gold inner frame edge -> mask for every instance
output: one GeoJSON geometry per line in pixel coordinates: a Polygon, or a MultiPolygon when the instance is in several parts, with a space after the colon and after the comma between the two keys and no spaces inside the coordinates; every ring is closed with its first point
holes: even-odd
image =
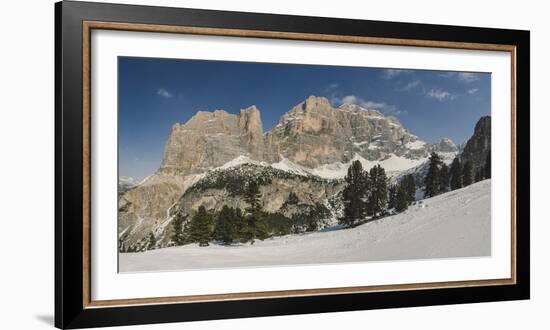
{"type": "Polygon", "coordinates": [[[82,28],[83,33],[82,46],[82,71],[83,95],[82,99],[83,121],[83,182],[83,308],[97,308],[136,305],[165,304],[275,298],[376,292],[420,290],[482,286],[513,285],[517,283],[516,274],[516,45],[510,45],[407,39],[353,36],[254,30],[146,24],[93,21],[83,21],[82,28]],[[383,45],[497,51],[510,52],[511,59],[511,189],[511,277],[499,279],[456,281],[407,284],[381,285],[291,290],[179,296],[104,300],[92,300],[91,294],[91,144],[91,35],[93,29],[142,32],[187,34],[216,36],[261,38],[350,43],[383,45]]]}

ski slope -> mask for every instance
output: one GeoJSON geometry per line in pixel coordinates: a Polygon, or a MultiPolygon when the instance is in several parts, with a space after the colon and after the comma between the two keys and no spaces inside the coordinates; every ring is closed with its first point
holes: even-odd
{"type": "Polygon", "coordinates": [[[124,272],[155,271],[172,270],[302,264],[441,258],[489,256],[491,251],[491,223],[490,219],[491,199],[491,180],[485,180],[470,186],[418,202],[403,213],[364,224],[352,229],[337,229],[274,238],[248,245],[223,246],[212,244],[208,247],[199,247],[195,244],[161,249],[138,253],[120,253],[119,258],[119,271],[124,272]]]}

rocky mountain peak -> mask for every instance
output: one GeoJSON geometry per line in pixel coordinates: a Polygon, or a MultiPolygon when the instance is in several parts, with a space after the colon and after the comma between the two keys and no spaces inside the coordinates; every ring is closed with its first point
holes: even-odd
{"type": "Polygon", "coordinates": [[[215,110],[211,112],[209,111],[199,111],[193,116],[184,124],[180,126],[181,129],[194,130],[215,131],[224,126],[224,122],[230,117],[235,116],[223,110],[215,110]]]}
{"type": "Polygon", "coordinates": [[[263,133],[263,125],[261,120],[261,116],[260,112],[255,105],[254,105],[245,109],[241,109],[238,115],[239,121],[239,127],[247,132],[254,133],[259,133],[261,136],[263,133]]]}
{"type": "Polygon", "coordinates": [[[393,155],[416,160],[427,156],[428,151],[450,153],[457,152],[456,146],[448,139],[441,140],[433,146],[419,140],[405,129],[396,117],[385,115],[379,111],[366,108],[356,104],[344,104],[337,108],[333,107],[328,99],[324,97],[310,96],[292,108],[279,119],[278,125],[264,135],[260,111],[255,105],[242,109],[235,115],[222,110],[216,110],[211,112],[199,111],[185,124],[175,124],[166,145],[161,171],[183,175],[198,173],[220,166],[239,156],[243,155],[255,160],[276,163],[284,159],[311,169],[327,164],[348,163],[356,154],[369,161],[380,161],[393,155]]]}
{"type": "Polygon", "coordinates": [[[263,131],[259,110],[254,106],[242,110],[237,114],[232,114],[223,110],[207,111],[199,111],[184,124],[174,124],[166,144],[164,156],[159,172],[164,173],[182,175],[201,173],[211,168],[220,166],[240,155],[249,155],[259,159],[263,156],[263,131]]]}
{"type": "Polygon", "coordinates": [[[360,105],[347,103],[337,108],[332,107],[329,100],[323,97],[310,96],[305,101],[298,104],[280,118],[278,125],[266,135],[266,160],[270,162],[280,161],[282,157],[302,166],[313,168],[327,164],[348,163],[356,154],[369,161],[379,161],[394,155],[418,159],[425,156],[427,152],[427,144],[421,141],[411,144],[419,139],[404,129],[398,119],[392,116],[387,116],[377,110],[368,109],[360,105]]]}
{"type": "Polygon", "coordinates": [[[451,140],[447,138],[443,138],[433,144],[433,151],[447,153],[457,153],[460,151],[459,150],[455,143],[451,140]]]}
{"type": "Polygon", "coordinates": [[[245,109],[241,109],[238,115],[238,125],[241,132],[240,143],[250,154],[253,158],[259,160],[263,159],[264,147],[263,126],[260,112],[254,105],[245,109]]]}
{"type": "Polygon", "coordinates": [[[476,124],[474,131],[474,135],[484,135],[484,136],[491,132],[491,116],[484,116],[480,118],[476,124]]]}
{"type": "Polygon", "coordinates": [[[377,110],[373,109],[369,109],[359,105],[351,103],[344,103],[338,107],[339,110],[347,112],[350,112],[364,116],[371,117],[375,117],[391,118],[395,120],[397,120],[398,119],[392,116],[388,116],[386,117],[384,114],[377,110]]]}
{"type": "Polygon", "coordinates": [[[491,116],[485,116],[480,118],[476,124],[472,137],[466,142],[461,157],[465,161],[471,161],[473,165],[474,170],[476,170],[484,165],[487,155],[491,149],[491,116]]]}
{"type": "Polygon", "coordinates": [[[332,109],[332,107],[330,102],[326,97],[309,96],[306,100],[299,105],[297,106],[300,106],[304,112],[319,111],[332,109]]]}

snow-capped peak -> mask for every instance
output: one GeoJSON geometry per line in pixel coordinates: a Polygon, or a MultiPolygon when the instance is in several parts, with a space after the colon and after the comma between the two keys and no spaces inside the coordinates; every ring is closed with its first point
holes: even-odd
{"type": "Polygon", "coordinates": [[[459,150],[457,146],[455,145],[453,141],[447,138],[443,138],[438,141],[432,145],[432,150],[436,152],[452,152],[457,153],[459,150]]]}

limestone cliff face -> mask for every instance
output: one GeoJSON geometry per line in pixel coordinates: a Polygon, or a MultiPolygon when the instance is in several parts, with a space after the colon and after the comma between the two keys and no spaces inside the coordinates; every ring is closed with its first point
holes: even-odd
{"type": "Polygon", "coordinates": [[[185,175],[201,173],[211,168],[220,166],[240,155],[245,155],[255,158],[261,158],[263,154],[263,134],[260,114],[256,107],[254,106],[240,111],[236,116],[220,109],[213,112],[198,112],[185,124],[174,124],[165,147],[164,158],[158,172],[175,175],[185,175]]]}
{"type": "Polygon", "coordinates": [[[152,232],[159,228],[167,218],[167,213],[170,208],[178,199],[186,188],[192,181],[190,177],[175,176],[170,174],[156,173],[145,180],[141,183],[127,191],[119,197],[118,226],[119,240],[120,244],[124,244],[126,248],[136,244],[152,232]]]}
{"type": "Polygon", "coordinates": [[[491,149],[491,116],[486,116],[481,118],[480,118],[475,127],[473,135],[467,142],[463,150],[461,157],[463,161],[471,161],[474,169],[474,173],[485,164],[486,158],[491,149]]]}
{"type": "Polygon", "coordinates": [[[408,132],[395,117],[386,116],[375,110],[366,109],[356,105],[346,104],[334,109],[327,98],[311,96],[293,108],[281,118],[277,126],[266,135],[266,161],[271,162],[278,161],[282,157],[289,159],[293,162],[310,168],[314,168],[324,164],[339,162],[345,163],[349,161],[357,154],[368,160],[379,160],[391,154],[413,158],[424,157],[428,150],[423,142],[411,149],[409,143],[417,142],[417,137],[408,132]]]}
{"type": "Polygon", "coordinates": [[[240,111],[238,115],[238,125],[241,133],[240,138],[240,144],[246,149],[253,159],[263,159],[264,147],[263,126],[260,111],[254,106],[250,107],[240,111]]]}
{"type": "Polygon", "coordinates": [[[159,172],[176,175],[196,174],[222,165],[239,156],[244,155],[256,160],[274,163],[286,158],[297,164],[310,168],[337,162],[347,163],[357,154],[368,160],[379,160],[391,154],[415,159],[425,157],[429,150],[429,146],[407,131],[395,117],[386,116],[375,110],[366,109],[356,105],[346,104],[334,109],[327,98],[311,96],[281,117],[278,124],[264,136],[260,111],[254,106],[242,110],[237,114],[230,114],[222,110],[211,112],[199,112],[184,124],[177,123],[173,127],[165,148],[165,154],[159,172]]]}

